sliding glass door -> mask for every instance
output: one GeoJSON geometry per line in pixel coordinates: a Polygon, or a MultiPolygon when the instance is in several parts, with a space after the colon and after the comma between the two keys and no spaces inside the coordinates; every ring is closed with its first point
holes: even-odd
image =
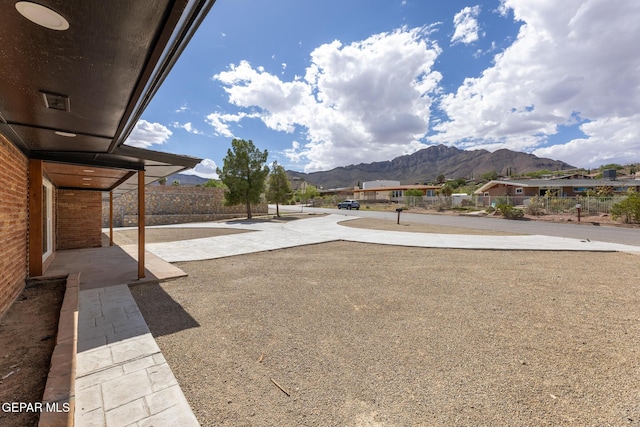
{"type": "Polygon", "coordinates": [[[53,251],[53,196],[52,198],[53,189],[52,184],[47,180],[43,178],[43,183],[42,194],[43,198],[42,205],[42,227],[43,233],[42,246],[43,262],[53,251]]]}

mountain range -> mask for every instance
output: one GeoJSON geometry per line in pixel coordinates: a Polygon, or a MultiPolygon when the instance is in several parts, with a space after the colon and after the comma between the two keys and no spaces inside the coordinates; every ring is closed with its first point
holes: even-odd
{"type": "Polygon", "coordinates": [[[426,148],[409,155],[403,155],[392,160],[339,167],[331,170],[308,173],[286,171],[289,178],[299,178],[320,188],[328,189],[354,186],[364,181],[383,180],[394,180],[407,184],[434,182],[442,174],[447,178],[478,178],[483,174],[495,171],[498,175],[512,175],[545,170],[555,171],[576,168],[562,161],[538,157],[532,154],[502,149],[491,152],[484,150],[463,150],[453,147],[439,145],[426,148]]]}

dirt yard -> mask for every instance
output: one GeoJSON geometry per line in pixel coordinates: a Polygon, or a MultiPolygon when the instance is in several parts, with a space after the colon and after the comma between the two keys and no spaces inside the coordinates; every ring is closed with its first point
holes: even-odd
{"type": "Polygon", "coordinates": [[[640,383],[638,377],[640,354],[640,286],[637,280],[638,257],[630,254],[596,253],[442,250],[337,242],[215,260],[176,264],[190,275],[176,281],[132,288],[135,298],[202,426],[353,426],[548,425],[640,425],[640,383]]]}
{"type": "Polygon", "coordinates": [[[368,218],[359,218],[359,219],[340,222],[340,225],[349,227],[390,231],[398,231],[420,233],[451,234],[482,235],[515,235],[514,233],[510,233],[498,231],[477,229],[429,224],[402,222],[399,224],[393,221],[368,218]]]}
{"type": "MultiPolygon", "coordinates": [[[[60,309],[64,296],[65,284],[61,282],[49,284],[41,284],[25,289],[8,311],[0,320],[0,404],[14,402],[32,403],[41,402],[48,373],[51,356],[55,343],[60,309]]],[[[0,426],[37,426],[39,418],[39,413],[11,413],[0,409],[0,426]]]]}

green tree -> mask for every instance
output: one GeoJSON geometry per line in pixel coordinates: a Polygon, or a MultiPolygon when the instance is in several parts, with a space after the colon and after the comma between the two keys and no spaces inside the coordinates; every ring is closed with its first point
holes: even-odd
{"type": "Polygon", "coordinates": [[[180,181],[178,180],[174,180],[171,185],[174,186],[180,186],[180,181]]]}
{"type": "Polygon", "coordinates": [[[309,200],[315,198],[320,194],[316,187],[310,184],[306,184],[306,185],[299,189],[296,193],[296,197],[301,201],[302,205],[307,204],[309,200]]]}
{"type": "Polygon", "coordinates": [[[223,182],[220,180],[210,179],[202,185],[204,186],[202,187],[215,188],[224,188],[225,186],[223,182]]]}
{"type": "Polygon", "coordinates": [[[445,175],[441,174],[436,177],[437,183],[441,184],[445,182],[446,180],[446,179],[445,175]]]}
{"type": "Polygon", "coordinates": [[[410,197],[422,197],[424,194],[422,190],[418,189],[409,189],[404,192],[404,194],[405,196],[410,197]]]}
{"type": "Polygon", "coordinates": [[[266,195],[268,201],[276,204],[276,216],[280,218],[279,208],[279,204],[284,204],[291,198],[292,190],[284,167],[278,164],[275,160],[272,165],[271,172],[269,176],[268,187],[266,195]]]}
{"type": "Polygon", "coordinates": [[[488,181],[495,180],[498,178],[498,174],[494,169],[493,171],[485,173],[482,174],[481,177],[483,180],[488,181]]]}
{"type": "Polygon", "coordinates": [[[227,155],[224,160],[222,169],[217,168],[217,172],[221,180],[227,188],[225,195],[225,205],[230,206],[245,203],[248,219],[252,219],[251,203],[258,203],[265,186],[265,182],[269,172],[269,168],[265,165],[268,155],[267,150],[261,151],[257,149],[251,140],[247,141],[239,139],[232,139],[232,148],[227,150],[227,155]]]}
{"type": "Polygon", "coordinates": [[[601,165],[599,168],[600,171],[611,169],[619,170],[623,169],[623,166],[619,164],[615,163],[609,163],[611,164],[601,165]]]}
{"type": "Polygon", "coordinates": [[[165,184],[166,186],[167,178],[165,177],[163,177],[158,180],[158,182],[159,184],[164,186],[165,184]]]}

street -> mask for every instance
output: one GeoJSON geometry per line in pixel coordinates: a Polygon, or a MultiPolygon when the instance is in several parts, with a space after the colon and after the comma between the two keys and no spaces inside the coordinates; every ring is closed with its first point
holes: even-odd
{"type": "MultiPolygon", "coordinates": [[[[453,215],[421,214],[401,212],[401,221],[419,223],[470,228],[528,234],[533,234],[582,239],[640,246],[640,228],[633,228],[606,226],[595,226],[587,223],[579,224],[564,224],[522,220],[509,220],[498,218],[453,215]]],[[[330,214],[341,214],[366,218],[372,218],[397,221],[397,212],[385,212],[362,209],[358,210],[340,210],[332,208],[319,208],[284,205],[280,205],[280,212],[308,212],[330,214]]],[[[275,210],[275,205],[269,205],[270,209],[275,210]]]]}

